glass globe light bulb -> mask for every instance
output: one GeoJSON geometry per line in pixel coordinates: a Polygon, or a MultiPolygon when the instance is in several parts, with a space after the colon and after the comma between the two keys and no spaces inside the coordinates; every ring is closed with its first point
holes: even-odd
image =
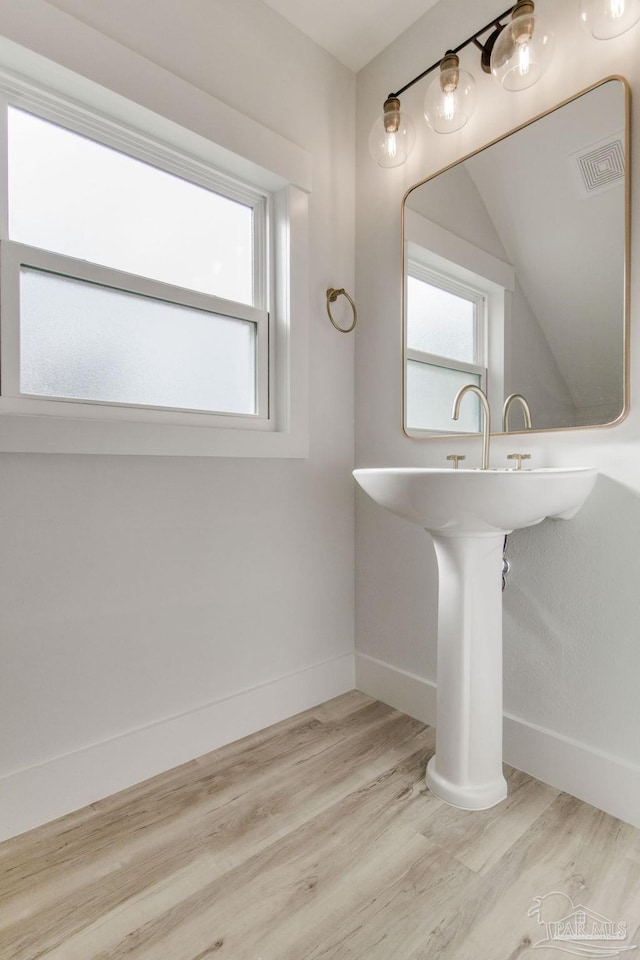
{"type": "Polygon", "coordinates": [[[598,39],[610,39],[621,35],[631,28],[640,21],[640,0],[580,0],[579,7],[581,21],[594,37],[598,39]]]}
{"type": "Polygon", "coordinates": [[[395,97],[389,97],[385,103],[383,116],[377,118],[371,130],[369,138],[369,151],[372,157],[381,167],[388,168],[398,166],[405,163],[413,148],[415,141],[415,127],[410,117],[400,111],[400,100],[395,97]]]}
{"type": "Polygon", "coordinates": [[[513,91],[523,90],[537,82],[548,67],[553,57],[555,43],[553,35],[534,13],[534,3],[529,0],[519,0],[512,14],[512,20],[501,30],[491,53],[491,72],[506,90],[513,91]]]}
{"type": "Polygon", "coordinates": [[[465,125],[472,114],[475,106],[475,81],[472,75],[459,69],[459,58],[454,53],[447,53],[441,62],[439,74],[428,87],[424,103],[424,113],[427,124],[437,133],[450,133],[460,129],[465,125]]]}

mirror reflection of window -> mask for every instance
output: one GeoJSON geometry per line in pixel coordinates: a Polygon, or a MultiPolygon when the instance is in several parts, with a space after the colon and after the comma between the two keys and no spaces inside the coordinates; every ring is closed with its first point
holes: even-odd
{"type": "Polygon", "coordinates": [[[406,329],[407,340],[406,403],[409,429],[433,432],[477,432],[480,428],[480,408],[476,397],[470,397],[457,422],[451,416],[454,398],[459,389],[470,382],[486,390],[486,367],[484,325],[485,299],[482,292],[458,282],[452,277],[428,269],[416,262],[409,260],[406,295],[407,320],[406,329]]]}
{"type": "MultiPolygon", "coordinates": [[[[460,373],[459,361],[470,359],[449,342],[461,336],[453,299],[447,304],[445,333],[430,320],[425,332],[413,315],[431,280],[411,270],[412,261],[482,290],[487,297],[485,358],[475,356],[475,364],[486,368],[486,388],[494,432],[500,429],[503,400],[512,393],[524,394],[531,408],[534,430],[564,429],[618,423],[628,410],[629,247],[629,89],[625,81],[611,77],[413,187],[406,195],[403,210],[403,251],[405,287],[404,424],[406,433],[419,438],[462,430],[449,419],[452,389],[447,378],[460,373]],[[436,378],[442,391],[436,397],[436,378]]],[[[525,428],[519,412],[512,421],[511,431],[525,428]]],[[[477,380],[460,376],[459,385],[477,380]]],[[[475,415],[469,431],[476,432],[475,415]]]]}

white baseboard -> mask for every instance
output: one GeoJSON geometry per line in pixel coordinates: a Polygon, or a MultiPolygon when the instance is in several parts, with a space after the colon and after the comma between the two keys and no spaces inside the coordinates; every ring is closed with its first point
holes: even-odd
{"type": "Polygon", "coordinates": [[[127,734],[17,772],[0,780],[0,840],[7,839],[78,809],[314,706],[354,688],[354,656],[348,654],[243,691],[185,714],[170,718],[127,734]]]}
{"type": "Polygon", "coordinates": [[[640,767],[626,761],[505,713],[504,732],[504,756],[507,763],[600,809],[636,827],[640,827],[640,767]]]}
{"type": "MultiPolygon", "coordinates": [[[[504,758],[507,763],[610,814],[640,828],[640,767],[505,713],[504,720],[504,758]]],[[[361,653],[355,653],[356,688],[427,724],[436,725],[436,685],[432,682],[397,668],[388,663],[361,653]]]]}
{"type": "Polygon", "coordinates": [[[357,689],[373,697],[430,726],[436,726],[436,684],[418,676],[395,667],[388,663],[361,653],[355,652],[355,680],[357,689]]]}

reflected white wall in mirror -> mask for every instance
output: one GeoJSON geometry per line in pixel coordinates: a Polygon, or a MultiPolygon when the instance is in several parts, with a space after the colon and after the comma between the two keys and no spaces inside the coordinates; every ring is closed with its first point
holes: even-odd
{"type": "MultiPolygon", "coordinates": [[[[480,384],[489,396],[494,432],[500,431],[503,402],[510,393],[521,393],[529,400],[534,430],[562,429],[610,424],[622,418],[627,410],[628,231],[628,87],[621,78],[610,78],[415,187],[406,194],[403,210],[404,268],[404,428],[411,437],[478,431],[479,411],[470,397],[464,422],[456,425],[449,416],[457,388],[467,382],[480,384]]],[[[511,430],[523,430],[522,412],[516,406],[510,417],[511,430]]]]}

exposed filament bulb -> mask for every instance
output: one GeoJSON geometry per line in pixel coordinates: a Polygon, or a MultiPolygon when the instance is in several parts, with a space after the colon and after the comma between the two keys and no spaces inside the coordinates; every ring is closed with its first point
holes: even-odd
{"type": "Polygon", "coordinates": [[[529,73],[531,66],[531,50],[528,38],[522,42],[518,43],[518,64],[517,68],[520,75],[524,77],[529,73]]]}
{"type": "Polygon", "coordinates": [[[397,156],[397,138],[395,132],[391,132],[386,134],[385,143],[385,151],[389,159],[395,159],[397,156]]]}
{"type": "Polygon", "coordinates": [[[455,97],[453,92],[446,92],[443,101],[443,116],[446,121],[450,122],[454,119],[456,110],[455,105],[455,97]]]}

